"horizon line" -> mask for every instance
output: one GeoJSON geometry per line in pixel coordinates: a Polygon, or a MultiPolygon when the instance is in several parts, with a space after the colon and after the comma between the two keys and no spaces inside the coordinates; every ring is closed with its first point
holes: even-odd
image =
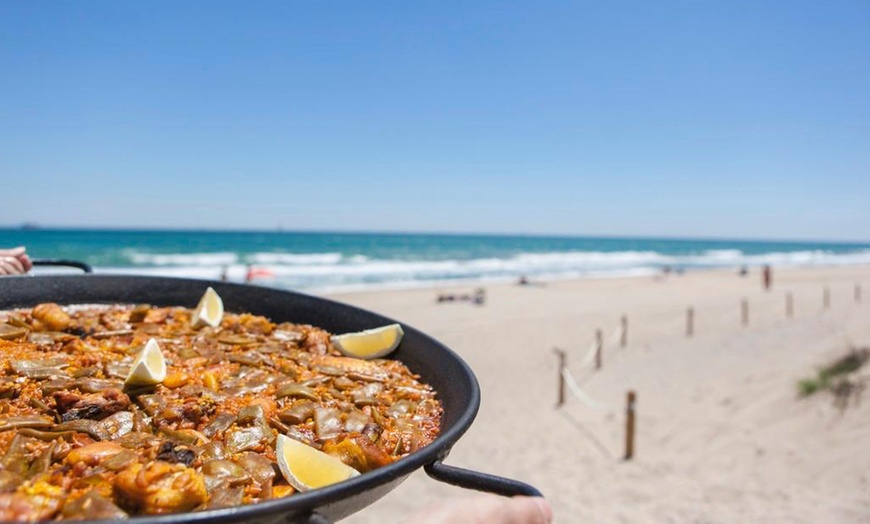
{"type": "Polygon", "coordinates": [[[567,239],[597,239],[630,240],[699,241],[765,243],[857,244],[870,246],[870,240],[843,239],[833,240],[829,239],[791,238],[743,238],[731,236],[712,236],[708,237],[669,235],[620,234],[591,234],[499,232],[414,231],[410,230],[391,230],[285,229],[281,227],[271,228],[241,228],[179,227],[153,226],[149,227],[121,226],[64,226],[24,223],[15,225],[0,225],[0,231],[30,232],[47,231],[133,232],[161,232],[238,233],[299,234],[387,235],[449,236],[456,237],[511,237],[567,239]]]}

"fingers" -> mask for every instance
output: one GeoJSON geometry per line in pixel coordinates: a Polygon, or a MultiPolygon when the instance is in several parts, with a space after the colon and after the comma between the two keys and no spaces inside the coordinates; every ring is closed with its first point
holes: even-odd
{"type": "Polygon", "coordinates": [[[415,524],[547,524],[552,521],[552,510],[549,504],[545,499],[538,497],[517,497],[509,498],[490,495],[482,495],[467,499],[443,502],[432,505],[412,517],[408,522],[415,524]]]}
{"type": "Polygon", "coordinates": [[[23,246],[19,246],[11,249],[0,249],[0,275],[21,274],[30,271],[33,265],[31,260],[23,246]]]}
{"type": "Polygon", "coordinates": [[[25,248],[22,246],[18,246],[10,249],[0,249],[0,257],[19,257],[25,254],[25,248]]]}
{"type": "Polygon", "coordinates": [[[27,254],[23,254],[18,258],[21,263],[24,270],[24,272],[28,272],[32,269],[33,265],[32,261],[28,255],[27,254]]]}
{"type": "Polygon", "coordinates": [[[20,274],[25,272],[21,263],[17,258],[8,256],[0,257],[0,275],[7,275],[20,274]]]}

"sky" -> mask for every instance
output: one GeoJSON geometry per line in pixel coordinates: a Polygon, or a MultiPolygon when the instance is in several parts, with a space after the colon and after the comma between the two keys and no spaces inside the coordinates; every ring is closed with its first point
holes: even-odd
{"type": "Polygon", "coordinates": [[[606,1],[602,2],[437,1],[204,1],[0,1],[0,226],[30,222],[50,226],[447,232],[845,240],[870,240],[870,1],[606,1]]]}

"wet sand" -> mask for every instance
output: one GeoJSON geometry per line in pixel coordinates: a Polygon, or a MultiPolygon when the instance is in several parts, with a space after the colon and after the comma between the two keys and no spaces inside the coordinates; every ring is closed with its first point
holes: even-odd
{"type": "MultiPolygon", "coordinates": [[[[757,270],[742,278],[733,271],[706,271],[665,277],[547,282],[540,285],[487,285],[487,302],[481,307],[468,302],[436,302],[439,293],[471,294],[476,285],[411,290],[333,294],[328,297],[382,313],[427,332],[456,351],[474,369],[482,388],[481,410],[471,429],[457,444],[446,463],[528,481],[552,502],[557,522],[870,522],[870,402],[851,403],[845,410],[836,406],[828,393],[799,400],[795,383],[853,346],[870,346],[870,266],[783,270],[774,267],[772,290],[764,291],[757,270]],[[557,410],[557,347],[566,351],[569,370],[595,404],[586,405],[569,392],[566,404],[557,410]],[[623,461],[626,392],[637,391],[637,441],[634,461],[623,461]],[[598,328],[604,330],[603,368],[598,371],[582,365],[598,328]],[[617,336],[622,314],[629,322],[627,347],[620,349],[617,336]],[[686,338],[686,308],[694,307],[694,336],[686,338]],[[741,299],[749,302],[749,326],[741,326],[741,299]],[[786,316],[786,292],[794,296],[793,319],[786,316]],[[863,284],[863,302],[854,301],[854,284],[863,284]],[[824,309],[823,288],[830,288],[830,309],[824,309]]],[[[382,500],[343,521],[351,524],[401,522],[413,512],[439,500],[472,496],[471,492],[438,483],[419,472],[382,500]]],[[[870,378],[870,369],[858,373],[870,378]]]]}

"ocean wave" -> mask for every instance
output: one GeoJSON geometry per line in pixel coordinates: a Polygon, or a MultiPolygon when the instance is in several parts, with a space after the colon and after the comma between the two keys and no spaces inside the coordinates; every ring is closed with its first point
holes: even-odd
{"type": "MultiPolygon", "coordinates": [[[[337,264],[342,261],[343,257],[342,253],[309,253],[305,254],[283,253],[257,253],[245,256],[245,260],[254,264],[277,264],[300,265],[310,264],[317,265],[322,265],[337,264]]],[[[366,259],[360,255],[356,255],[354,259],[361,260],[366,259]],[[361,259],[357,259],[357,257],[362,257],[361,259]]]]}
{"type": "Polygon", "coordinates": [[[227,265],[236,263],[239,259],[238,255],[233,252],[197,253],[179,253],[167,254],[145,253],[134,251],[127,251],[123,254],[134,264],[139,265],[166,266],[202,266],[227,265]]]}
{"type": "Polygon", "coordinates": [[[231,253],[153,254],[135,252],[128,254],[137,266],[97,268],[100,273],[131,273],[217,280],[225,273],[229,281],[244,282],[249,265],[266,270],[269,275],[254,282],[282,288],[315,290],[366,287],[411,287],[453,282],[514,280],[520,275],[541,280],[565,278],[602,278],[618,276],[651,275],[666,267],[693,269],[770,265],[784,267],[870,264],[870,250],[839,252],[810,250],[748,254],[738,249],[720,249],[683,254],[665,254],[654,251],[614,251],[525,252],[501,257],[494,256],[465,259],[430,260],[371,258],[360,254],[349,255],[338,253],[257,253],[250,255],[231,253]]]}
{"type": "Polygon", "coordinates": [[[588,251],[569,251],[565,252],[522,253],[513,257],[511,261],[517,265],[557,267],[615,267],[638,266],[642,265],[672,263],[674,258],[654,251],[624,251],[610,252],[588,251]]]}

